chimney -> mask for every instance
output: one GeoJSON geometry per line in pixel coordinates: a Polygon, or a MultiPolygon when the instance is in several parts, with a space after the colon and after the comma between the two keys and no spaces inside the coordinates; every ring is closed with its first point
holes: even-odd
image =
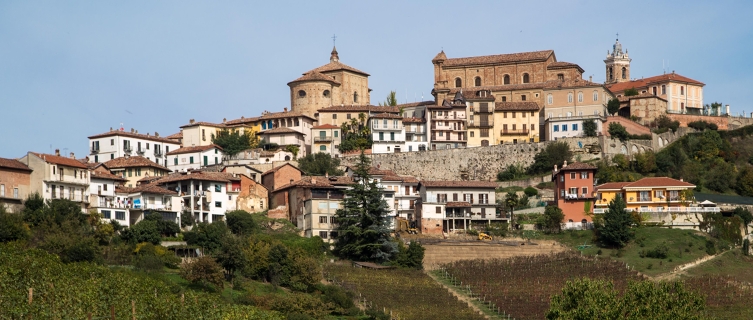
{"type": "Polygon", "coordinates": [[[284,107],[284,112],[287,112],[288,111],[287,107],[284,107]]]}
{"type": "Polygon", "coordinates": [[[189,122],[189,124],[194,124],[195,122],[195,120],[194,119],[190,119],[189,122]]]}
{"type": "Polygon", "coordinates": [[[223,118],[222,124],[223,123],[227,122],[226,121],[226,118],[223,118]]]}
{"type": "Polygon", "coordinates": [[[147,131],[146,136],[149,137],[150,135],[149,131],[148,133],[147,131]]]}
{"type": "Polygon", "coordinates": [[[313,177],[312,175],[311,179],[311,183],[315,185],[316,183],[316,177],[313,177]]]}
{"type": "Polygon", "coordinates": [[[684,179],[682,178],[678,179],[682,182],[684,182],[684,179]]]}
{"type": "Polygon", "coordinates": [[[567,168],[567,161],[565,160],[562,166],[563,170],[566,166],[567,168]]]}
{"type": "Polygon", "coordinates": [[[328,172],[325,172],[325,178],[329,178],[328,172]]]}
{"type": "Polygon", "coordinates": [[[589,76],[589,82],[592,82],[592,76],[589,76]]]}
{"type": "Polygon", "coordinates": [[[70,157],[71,159],[75,159],[75,157],[74,152],[70,152],[70,157]]]}
{"type": "Polygon", "coordinates": [[[159,133],[157,132],[155,132],[154,135],[155,137],[159,137],[159,133]]]}
{"type": "Polygon", "coordinates": [[[138,130],[135,130],[135,133],[138,134],[138,130]]]}
{"type": "Polygon", "coordinates": [[[110,127],[110,131],[113,131],[113,129],[114,128],[110,127]]]}
{"type": "Polygon", "coordinates": [[[557,172],[558,170],[557,166],[555,163],[554,166],[554,170],[552,171],[557,172]]]}
{"type": "Polygon", "coordinates": [[[241,116],[241,119],[244,119],[244,116],[241,116]]]}

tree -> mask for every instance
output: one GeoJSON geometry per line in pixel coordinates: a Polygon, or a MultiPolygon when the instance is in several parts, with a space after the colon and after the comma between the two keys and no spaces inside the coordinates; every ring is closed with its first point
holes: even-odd
{"type": "Polygon", "coordinates": [[[654,152],[650,150],[643,152],[634,155],[635,163],[635,169],[640,173],[645,175],[646,174],[655,172],[657,168],[656,161],[656,156],[654,152]]]}
{"type": "Polygon", "coordinates": [[[157,221],[148,219],[145,219],[125,230],[121,235],[122,238],[128,242],[133,244],[146,242],[158,245],[161,241],[161,235],[159,226],[157,221]]]}
{"type": "Polygon", "coordinates": [[[746,230],[747,230],[747,226],[752,222],[753,222],[753,213],[750,212],[747,208],[743,207],[738,207],[733,211],[733,215],[736,216],[740,217],[746,230]]]}
{"type": "Polygon", "coordinates": [[[162,214],[155,212],[146,214],[145,220],[150,220],[156,222],[158,230],[161,236],[169,237],[173,237],[178,233],[180,233],[180,227],[176,222],[168,220],[163,219],[162,214]]]}
{"type": "Polygon", "coordinates": [[[222,240],[228,232],[228,229],[226,225],[223,221],[216,221],[210,224],[206,223],[199,223],[190,231],[184,233],[184,238],[187,244],[199,246],[207,250],[205,253],[210,253],[214,252],[221,247],[222,240]]]}
{"type": "Polygon", "coordinates": [[[332,157],[329,153],[316,153],[310,154],[298,160],[299,168],[308,175],[323,175],[328,174],[334,176],[338,176],[343,175],[343,171],[338,168],[340,165],[340,159],[332,157]]]}
{"type": "Polygon", "coordinates": [[[507,181],[520,179],[525,176],[526,171],[521,164],[509,164],[506,169],[498,173],[497,178],[500,181],[507,181]]]}
{"type": "Polygon", "coordinates": [[[228,228],[233,234],[242,235],[250,235],[258,231],[259,229],[251,214],[245,211],[241,210],[234,210],[226,213],[226,219],[228,228]]]}
{"type": "Polygon", "coordinates": [[[242,151],[256,147],[259,143],[255,133],[250,130],[246,130],[241,134],[239,130],[222,129],[212,136],[212,143],[222,148],[223,153],[232,158],[242,151]]]}
{"type": "Polygon", "coordinates": [[[613,122],[609,124],[608,132],[611,137],[619,139],[622,143],[629,139],[630,135],[627,131],[625,127],[620,124],[616,122],[613,122]]]}
{"type": "Polygon", "coordinates": [[[540,228],[544,231],[548,233],[557,233],[561,232],[561,224],[564,219],[564,214],[562,210],[558,207],[554,206],[547,206],[542,217],[541,217],[539,222],[540,228]]]}
{"type": "Polygon", "coordinates": [[[292,153],[294,159],[297,159],[297,156],[300,150],[300,147],[297,145],[288,145],[284,147],[286,151],[292,153]]]}
{"type": "Polygon", "coordinates": [[[602,220],[594,223],[595,232],[598,240],[603,246],[622,248],[634,237],[631,227],[633,220],[631,216],[627,211],[625,202],[619,194],[609,204],[607,210],[604,214],[602,220]]]}
{"type": "Polygon", "coordinates": [[[205,255],[191,260],[187,260],[180,266],[180,276],[192,283],[200,283],[204,285],[208,284],[212,284],[221,289],[223,288],[223,284],[224,278],[221,266],[216,262],[214,258],[205,255]]]}
{"type": "Polygon", "coordinates": [[[27,239],[30,235],[30,229],[24,222],[21,215],[9,213],[6,210],[4,205],[0,203],[0,242],[6,242],[27,239]]]}
{"type": "Polygon", "coordinates": [[[362,151],[355,168],[354,177],[356,182],[346,191],[342,209],[338,209],[336,213],[338,225],[338,233],[334,251],[339,257],[360,261],[372,261],[382,263],[390,260],[397,252],[397,247],[390,237],[389,223],[387,216],[389,212],[389,206],[382,198],[381,191],[375,180],[371,178],[368,172],[370,167],[370,161],[362,151]]]}
{"type": "Polygon", "coordinates": [[[510,218],[511,224],[515,230],[514,216],[513,218],[514,212],[514,208],[519,205],[519,200],[520,200],[516,192],[511,191],[506,194],[504,201],[505,206],[509,209],[510,214],[510,218]]]}
{"type": "Polygon", "coordinates": [[[573,154],[569,145],[565,142],[554,142],[548,144],[543,150],[534,156],[534,162],[527,170],[529,174],[539,174],[551,172],[555,164],[561,166],[566,161],[571,162],[573,154]]]}
{"type": "Polygon", "coordinates": [[[743,220],[741,216],[734,215],[731,217],[724,217],[722,213],[703,213],[703,219],[699,225],[699,229],[709,233],[712,237],[738,245],[742,244],[741,228],[743,225],[743,220]]]}
{"type": "Polygon", "coordinates": [[[243,253],[243,249],[248,245],[248,241],[240,237],[232,235],[227,235],[222,239],[220,248],[215,256],[218,262],[227,272],[231,278],[234,276],[236,271],[244,270],[248,263],[243,253]]]}
{"type": "Polygon", "coordinates": [[[624,94],[626,97],[629,96],[634,96],[639,95],[639,94],[638,90],[634,88],[632,88],[624,90],[624,94]]]}
{"type": "Polygon", "coordinates": [[[183,228],[194,225],[195,221],[193,214],[189,211],[188,210],[184,210],[181,214],[180,223],[181,221],[181,227],[183,228]]]}
{"type": "Polygon", "coordinates": [[[585,119],[587,120],[583,120],[582,124],[584,135],[587,137],[596,137],[597,135],[597,129],[598,129],[596,121],[592,119],[585,119]]]}
{"type": "Polygon", "coordinates": [[[677,319],[691,319],[696,320],[705,319],[702,313],[705,307],[705,300],[702,294],[687,290],[681,282],[656,282],[648,280],[630,282],[624,295],[620,295],[611,281],[584,278],[566,282],[561,294],[555,295],[551,298],[550,308],[546,315],[546,319],[660,319],[664,320],[677,319]]]}
{"type": "Polygon", "coordinates": [[[617,114],[620,108],[620,102],[619,100],[615,98],[616,99],[611,99],[607,104],[607,112],[612,115],[613,115],[617,114]]]}
{"type": "Polygon", "coordinates": [[[341,125],[341,143],[338,148],[343,153],[351,151],[370,149],[373,143],[373,139],[369,127],[366,123],[366,115],[363,113],[359,113],[358,118],[352,118],[350,122],[343,122],[341,125]]]}
{"type": "Polygon", "coordinates": [[[423,261],[425,249],[418,241],[412,241],[407,248],[400,241],[398,246],[399,250],[396,261],[397,265],[402,267],[416,269],[423,269],[423,261]]]}
{"type": "Polygon", "coordinates": [[[657,127],[661,130],[665,129],[670,130],[672,130],[672,132],[676,132],[680,125],[679,121],[673,121],[666,115],[662,115],[656,119],[656,123],[657,127]]]}
{"type": "Polygon", "coordinates": [[[390,92],[387,96],[385,101],[379,103],[379,106],[397,106],[398,102],[397,103],[396,92],[394,91],[390,91],[390,92]]]}

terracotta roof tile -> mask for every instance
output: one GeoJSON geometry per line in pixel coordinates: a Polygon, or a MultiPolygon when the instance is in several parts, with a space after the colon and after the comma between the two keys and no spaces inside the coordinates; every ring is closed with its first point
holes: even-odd
{"type": "Polygon", "coordinates": [[[367,73],[362,71],[344,64],[338,61],[332,61],[327,64],[311,70],[303,74],[306,74],[314,72],[323,73],[334,71],[344,70],[360,74],[367,76],[371,76],[367,73]]]}
{"type": "Polygon", "coordinates": [[[222,151],[221,147],[214,144],[211,145],[201,146],[186,147],[182,147],[180,148],[167,153],[166,155],[184,154],[187,153],[201,152],[212,149],[216,148],[222,151]]]}
{"type": "Polygon", "coordinates": [[[403,123],[425,123],[426,121],[426,119],[422,118],[410,117],[412,118],[403,118],[403,123]]]}
{"type": "Polygon", "coordinates": [[[448,208],[469,208],[473,206],[468,202],[447,202],[445,206],[448,208]]]}
{"type": "Polygon", "coordinates": [[[561,61],[563,62],[556,62],[550,63],[547,67],[548,70],[564,69],[573,68],[577,68],[582,74],[584,71],[578,64],[567,62],[561,61]]]}
{"type": "Polygon", "coordinates": [[[540,111],[538,104],[535,102],[529,101],[524,102],[495,102],[494,112],[513,111],[540,111]]]}
{"type": "Polygon", "coordinates": [[[609,183],[605,183],[601,185],[596,186],[595,189],[596,191],[601,190],[620,190],[625,186],[632,183],[633,182],[611,182],[609,183]]]}
{"type": "Polygon", "coordinates": [[[42,158],[45,162],[66,166],[78,168],[87,169],[89,168],[78,160],[65,157],[47,154],[33,153],[35,156],[42,158]]]}
{"type": "Polygon", "coordinates": [[[170,139],[181,139],[183,138],[183,134],[182,131],[165,137],[165,138],[170,139]]]}
{"type": "Polygon", "coordinates": [[[134,133],[124,131],[115,130],[104,133],[94,135],[87,137],[90,139],[102,138],[106,137],[115,136],[121,136],[134,138],[147,140],[166,143],[176,144],[176,142],[166,137],[159,137],[154,135],[134,133]]]}
{"type": "Polygon", "coordinates": [[[341,83],[335,80],[333,77],[325,75],[319,72],[315,71],[311,71],[311,72],[304,74],[303,76],[296,79],[288,83],[289,86],[297,82],[310,81],[325,81],[340,85],[341,83]]]}
{"type": "Polygon", "coordinates": [[[324,125],[320,125],[312,127],[312,129],[339,129],[339,127],[331,124],[322,124],[324,125]]]}
{"type": "Polygon", "coordinates": [[[594,166],[586,163],[579,162],[575,162],[570,164],[569,164],[565,167],[559,168],[559,171],[578,170],[594,170],[598,169],[594,166]]]}
{"type": "Polygon", "coordinates": [[[479,65],[497,64],[516,63],[523,62],[542,61],[546,61],[550,56],[554,54],[554,50],[546,50],[540,51],[505,54],[459,58],[454,58],[446,59],[444,63],[444,67],[479,65]]]}
{"type": "Polygon", "coordinates": [[[167,176],[163,176],[158,180],[153,183],[159,185],[172,182],[181,181],[197,180],[202,181],[206,181],[227,182],[240,180],[239,178],[235,177],[231,173],[217,172],[191,171],[187,173],[174,173],[167,176]]]}
{"type": "Polygon", "coordinates": [[[690,183],[666,177],[647,177],[641,179],[637,181],[624,186],[624,188],[629,188],[652,187],[695,187],[695,185],[690,183]]]}
{"type": "Polygon", "coordinates": [[[421,184],[427,187],[447,187],[470,188],[495,188],[499,185],[497,182],[485,181],[421,181],[421,184]]]}
{"type": "Polygon", "coordinates": [[[161,169],[165,171],[170,171],[169,169],[154,162],[144,157],[138,156],[131,156],[129,157],[122,157],[113,159],[106,162],[104,164],[107,168],[112,169],[124,168],[133,167],[149,167],[161,169]]]}
{"type": "Polygon", "coordinates": [[[443,50],[435,56],[432,60],[433,63],[438,61],[442,61],[447,60],[447,57],[443,50]]]}
{"type": "Polygon", "coordinates": [[[651,84],[655,84],[672,81],[691,84],[705,86],[705,84],[699,81],[674,73],[670,73],[646,78],[623,82],[607,85],[607,87],[611,92],[615,93],[619,93],[623,92],[628,89],[634,88],[638,89],[647,87],[651,84]]]}
{"type": "Polygon", "coordinates": [[[27,171],[33,171],[33,170],[21,162],[15,159],[0,158],[0,167],[27,171]]]}
{"type": "Polygon", "coordinates": [[[278,127],[276,128],[260,132],[262,133],[260,134],[281,134],[292,133],[304,135],[306,134],[304,134],[295,130],[285,127],[278,127]]]}
{"type": "Polygon", "coordinates": [[[109,173],[97,171],[90,171],[91,173],[91,178],[93,179],[97,178],[98,179],[110,180],[119,181],[127,181],[127,179],[123,178],[120,176],[114,175],[109,173]]]}
{"type": "Polygon", "coordinates": [[[378,113],[380,114],[375,114],[370,116],[370,118],[389,119],[403,119],[403,117],[397,114],[383,113],[378,113]]]}
{"type": "Polygon", "coordinates": [[[636,99],[656,98],[664,101],[668,101],[666,99],[662,98],[651,93],[646,92],[648,93],[642,93],[637,95],[631,96],[624,96],[624,95],[617,98],[619,101],[624,102],[635,99],[636,99]]]}
{"type": "Polygon", "coordinates": [[[399,113],[399,108],[396,106],[384,106],[362,105],[340,105],[338,106],[332,106],[324,108],[317,110],[320,112],[349,112],[347,111],[356,112],[360,112],[391,113],[399,113]]]}
{"type": "Polygon", "coordinates": [[[260,117],[251,117],[247,118],[242,116],[241,118],[236,119],[228,121],[225,122],[225,125],[230,126],[239,125],[256,122],[260,120],[260,117]]]}
{"type": "Polygon", "coordinates": [[[282,112],[272,112],[263,114],[258,118],[261,120],[276,119],[280,118],[301,117],[305,117],[316,120],[310,116],[309,116],[297,111],[284,111],[282,112]]]}
{"type": "Polygon", "coordinates": [[[182,128],[191,127],[196,126],[206,126],[220,128],[225,128],[226,126],[225,124],[221,123],[215,123],[199,121],[199,122],[190,123],[179,127],[182,128]]]}
{"type": "Polygon", "coordinates": [[[429,105],[431,105],[435,103],[433,100],[428,100],[426,101],[415,102],[411,103],[399,104],[396,106],[398,109],[402,107],[405,108],[422,106],[429,105]]]}
{"type": "Polygon", "coordinates": [[[352,184],[352,180],[347,177],[337,177],[333,176],[329,177],[321,176],[303,176],[301,180],[295,181],[292,183],[285,184],[274,190],[277,191],[293,187],[312,188],[334,188],[338,185],[343,185],[352,184]]]}
{"type": "Polygon", "coordinates": [[[304,172],[297,167],[296,167],[289,163],[286,163],[280,166],[276,167],[275,167],[263,173],[262,172],[262,176],[279,171],[281,169],[284,167],[288,166],[295,169],[296,170],[300,171],[303,175],[304,172]]]}

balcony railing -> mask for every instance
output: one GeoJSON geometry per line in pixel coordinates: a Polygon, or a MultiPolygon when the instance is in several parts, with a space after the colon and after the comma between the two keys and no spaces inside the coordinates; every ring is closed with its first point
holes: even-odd
{"type": "Polygon", "coordinates": [[[421,129],[406,129],[405,132],[407,133],[418,134],[422,134],[426,132],[425,130],[421,129]]]}
{"type": "Polygon", "coordinates": [[[550,121],[569,120],[578,120],[595,119],[599,119],[603,121],[606,121],[606,116],[602,115],[584,115],[580,116],[562,116],[550,117],[546,119],[550,121]]]}
{"type": "Polygon", "coordinates": [[[315,142],[328,142],[333,140],[333,137],[331,136],[315,136],[314,139],[315,142]]]}
{"type": "MultiPolygon", "coordinates": [[[[627,209],[625,210],[629,212],[650,213],[694,213],[715,212],[719,212],[721,211],[719,207],[669,207],[667,208],[647,208],[627,209]]],[[[607,212],[609,210],[606,208],[595,208],[594,211],[595,214],[602,214],[607,212]]]]}
{"type": "Polygon", "coordinates": [[[504,129],[500,130],[500,136],[509,135],[528,135],[530,131],[531,130],[525,129],[509,130],[504,129]]]}
{"type": "Polygon", "coordinates": [[[99,148],[91,148],[90,152],[91,154],[95,154],[99,153],[100,149],[99,151],[99,148]]]}
{"type": "Polygon", "coordinates": [[[163,154],[164,153],[160,150],[156,150],[155,149],[154,154],[157,157],[161,157],[163,154]]]}
{"type": "Polygon", "coordinates": [[[123,151],[127,153],[133,152],[132,151],[133,149],[131,148],[133,147],[127,146],[123,148],[123,151]]]}
{"type": "Polygon", "coordinates": [[[143,154],[145,153],[145,149],[141,149],[141,148],[137,150],[138,155],[139,154],[143,154]]]}

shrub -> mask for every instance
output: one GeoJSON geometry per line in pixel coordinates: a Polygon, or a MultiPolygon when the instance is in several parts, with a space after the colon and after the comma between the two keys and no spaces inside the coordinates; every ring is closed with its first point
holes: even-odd
{"type": "Polygon", "coordinates": [[[135,225],[125,230],[121,235],[122,238],[128,242],[133,244],[137,243],[148,242],[156,245],[161,242],[161,236],[158,223],[157,221],[144,219],[135,225]]]}
{"type": "Polygon", "coordinates": [[[535,188],[530,186],[524,189],[525,196],[526,195],[529,197],[533,197],[538,195],[538,190],[535,188]]]}
{"type": "Polygon", "coordinates": [[[705,243],[705,250],[708,255],[712,255],[716,254],[716,250],[715,243],[712,241],[708,239],[707,239],[705,243]]]}
{"type": "Polygon", "coordinates": [[[180,221],[181,223],[181,227],[184,228],[188,226],[192,226],[195,222],[193,214],[189,211],[186,210],[181,213],[181,217],[180,221]]]}
{"type": "Polygon", "coordinates": [[[588,137],[596,137],[597,135],[597,124],[595,120],[591,119],[586,119],[588,120],[583,120],[582,124],[584,135],[588,137]]]}
{"type": "Polygon", "coordinates": [[[508,223],[506,222],[492,222],[486,226],[486,233],[492,236],[499,237],[505,237],[508,231],[509,227],[508,223]]]}
{"type": "Polygon", "coordinates": [[[221,289],[223,288],[223,281],[224,277],[222,267],[211,257],[207,256],[203,256],[192,260],[188,260],[181,265],[180,270],[180,274],[183,278],[192,283],[211,284],[221,289]]]}
{"type": "Polygon", "coordinates": [[[498,173],[497,178],[500,181],[507,181],[520,179],[524,177],[526,173],[524,168],[520,165],[516,164],[510,164],[502,171],[498,173]]]}
{"type": "Polygon", "coordinates": [[[18,214],[13,214],[6,212],[4,205],[0,204],[0,242],[14,241],[27,239],[30,235],[30,229],[24,222],[22,216],[18,214]]]}
{"type": "Polygon", "coordinates": [[[688,127],[701,131],[703,131],[707,129],[712,130],[718,130],[718,126],[716,124],[707,122],[705,121],[697,120],[699,121],[695,121],[688,123],[688,127]]]}
{"type": "Polygon", "coordinates": [[[255,222],[251,214],[245,211],[241,210],[235,210],[237,211],[226,212],[226,219],[228,228],[232,233],[242,235],[249,235],[257,231],[258,231],[259,227],[255,222]]]}
{"type": "Polygon", "coordinates": [[[564,219],[564,215],[562,210],[558,207],[554,206],[546,206],[544,214],[540,219],[540,221],[536,223],[542,230],[548,233],[557,233],[561,232],[561,224],[564,219]]]}
{"type": "Polygon", "coordinates": [[[627,131],[625,127],[620,124],[616,122],[613,122],[609,124],[608,132],[611,137],[619,139],[622,143],[623,142],[627,140],[630,139],[630,135],[627,131]]]}
{"type": "Polygon", "coordinates": [[[656,248],[646,251],[645,255],[646,257],[660,259],[664,259],[668,257],[669,248],[667,247],[666,243],[660,243],[656,248]]]}
{"type": "Polygon", "coordinates": [[[227,225],[222,221],[216,221],[210,224],[206,223],[199,223],[190,231],[184,233],[184,238],[187,244],[201,247],[207,249],[207,252],[211,253],[220,248],[222,240],[228,232],[227,225]]]}

